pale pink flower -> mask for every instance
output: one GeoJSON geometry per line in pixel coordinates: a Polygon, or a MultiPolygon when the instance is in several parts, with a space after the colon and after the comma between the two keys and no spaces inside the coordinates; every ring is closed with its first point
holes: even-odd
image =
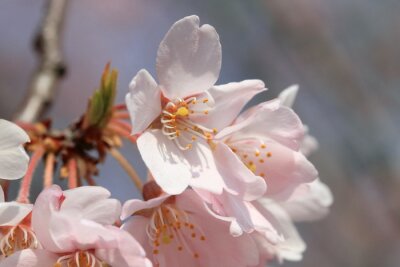
{"type": "MultiPolygon", "coordinates": [[[[303,139],[301,142],[300,151],[306,156],[310,155],[310,154],[318,149],[318,143],[317,139],[313,136],[309,134],[309,129],[307,125],[304,125],[304,134],[303,139]]],[[[287,107],[292,108],[293,105],[297,95],[299,87],[298,85],[293,85],[285,89],[279,94],[278,98],[281,102],[282,105],[287,107]]]]}
{"type": "Polygon", "coordinates": [[[0,251],[3,256],[8,256],[20,250],[28,248],[38,248],[38,243],[35,235],[31,228],[30,221],[30,215],[33,205],[29,204],[19,203],[14,201],[10,202],[4,202],[4,194],[2,189],[0,186],[0,251]]]}
{"type": "Polygon", "coordinates": [[[328,187],[318,180],[298,186],[289,197],[283,201],[278,202],[274,200],[266,198],[261,198],[252,202],[253,206],[261,214],[267,219],[283,238],[277,242],[272,242],[263,235],[258,232],[253,232],[251,235],[258,245],[263,262],[273,259],[276,259],[281,262],[284,260],[294,261],[298,261],[302,259],[302,255],[306,248],[306,245],[299,235],[292,221],[298,222],[315,220],[320,219],[326,215],[333,200],[332,195],[328,187]]]}
{"type": "Polygon", "coordinates": [[[0,119],[0,178],[4,179],[8,179],[12,180],[20,178],[25,174],[27,169],[29,158],[22,145],[30,140],[27,134],[19,127],[15,124],[5,120],[0,119]]]}
{"type": "Polygon", "coordinates": [[[257,244],[260,255],[260,263],[259,267],[265,266],[265,263],[273,259],[277,259],[281,264],[284,260],[293,261],[300,261],[306,248],[306,245],[297,231],[289,214],[278,204],[272,200],[265,198],[253,202],[254,207],[267,218],[282,237],[280,241],[273,243],[258,232],[253,232],[251,236],[257,244]]]}
{"type": "Polygon", "coordinates": [[[300,151],[300,146],[304,136],[304,130],[303,125],[297,115],[289,108],[281,105],[279,98],[258,105],[247,110],[240,115],[231,126],[227,127],[218,134],[216,138],[227,145],[255,175],[261,176],[266,180],[268,189],[265,195],[271,197],[285,192],[287,197],[299,184],[310,182],[314,180],[318,177],[318,173],[315,168],[300,151]]]}
{"type": "Polygon", "coordinates": [[[180,20],[173,25],[162,41],[158,50],[156,67],[159,85],[146,70],[139,71],[130,84],[130,91],[126,97],[126,103],[130,114],[133,127],[132,134],[138,134],[137,144],[142,157],[155,179],[165,192],[172,194],[178,194],[185,190],[188,185],[210,191],[220,195],[223,189],[252,200],[265,192],[265,185],[262,179],[255,177],[241,164],[239,159],[227,148],[217,145],[212,141],[213,137],[218,131],[231,123],[249,99],[259,92],[265,90],[263,82],[258,80],[248,80],[237,83],[215,86],[221,68],[221,47],[218,35],[214,28],[208,24],[199,26],[199,18],[195,16],[189,16],[180,20]],[[215,158],[225,157],[222,161],[216,162],[215,158]]]}
{"type": "Polygon", "coordinates": [[[329,188],[323,183],[318,179],[310,183],[303,184],[296,188],[293,192],[289,198],[284,201],[279,202],[283,209],[285,209],[293,220],[297,222],[310,221],[318,220],[326,216],[329,212],[329,208],[333,202],[333,196],[329,188]]]}
{"type": "Polygon", "coordinates": [[[99,187],[81,187],[63,192],[59,187],[55,185],[44,190],[38,197],[35,203],[32,214],[32,226],[43,249],[25,250],[11,256],[2,262],[0,266],[7,266],[12,263],[18,267],[35,267],[40,262],[41,267],[58,267],[69,266],[84,267],[101,266],[106,263],[111,266],[128,267],[151,266],[150,261],[145,258],[145,252],[137,241],[126,232],[112,225],[118,218],[120,214],[120,204],[117,200],[107,198],[111,195],[106,189],[99,187]]]}
{"type": "Polygon", "coordinates": [[[126,202],[123,207],[122,214],[123,219],[128,219],[123,228],[132,234],[144,247],[155,266],[207,266],[211,267],[224,266],[235,267],[254,266],[258,264],[258,253],[256,245],[249,235],[243,235],[239,237],[233,237],[229,230],[229,223],[215,218],[209,214],[201,200],[192,190],[188,189],[181,194],[175,196],[163,195],[144,201],[134,199],[126,202]]]}

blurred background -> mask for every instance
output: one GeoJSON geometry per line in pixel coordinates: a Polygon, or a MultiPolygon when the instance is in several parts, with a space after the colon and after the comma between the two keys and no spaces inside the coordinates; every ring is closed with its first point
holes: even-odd
{"type": "MultiPolygon", "coordinates": [[[[84,111],[88,98],[97,86],[104,64],[110,60],[120,73],[118,100],[122,102],[131,78],[140,68],[145,68],[155,75],[155,60],[158,44],[173,22],[187,15],[198,14],[202,22],[213,25],[220,35],[223,51],[223,63],[219,83],[255,78],[264,80],[269,90],[253,99],[253,104],[276,97],[281,90],[294,83],[301,85],[294,108],[321,143],[319,150],[310,157],[318,168],[322,181],[328,184],[333,192],[335,199],[330,215],[320,222],[298,225],[308,246],[303,261],[298,263],[285,262],[282,266],[315,267],[400,267],[400,45],[400,0],[370,0],[257,0],[248,1],[232,0],[151,0],[120,0],[116,1],[96,0],[70,0],[63,35],[63,49],[68,68],[68,75],[61,83],[52,110],[46,115],[54,118],[56,127],[64,127],[84,111]]],[[[10,119],[22,101],[36,63],[31,44],[41,18],[44,1],[8,1],[0,1],[0,117],[10,119]]],[[[96,182],[109,188],[122,202],[139,194],[127,175],[110,157],[96,182]]],[[[137,163],[140,174],[144,176],[145,170],[134,146],[127,143],[123,150],[131,162],[137,163]]],[[[35,192],[40,190],[41,181],[38,176],[35,192]]]]}

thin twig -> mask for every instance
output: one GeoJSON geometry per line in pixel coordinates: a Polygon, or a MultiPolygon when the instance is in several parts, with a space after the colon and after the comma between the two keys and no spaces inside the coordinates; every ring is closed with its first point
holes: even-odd
{"type": "Polygon", "coordinates": [[[65,15],[65,11],[68,0],[48,0],[44,16],[38,33],[35,39],[35,50],[39,57],[39,64],[37,69],[34,73],[30,84],[29,93],[20,109],[15,117],[15,121],[33,122],[40,118],[40,117],[50,105],[53,99],[55,88],[60,78],[64,76],[66,69],[62,59],[60,44],[60,34],[65,15]]]}
{"type": "Polygon", "coordinates": [[[135,169],[134,168],[128,161],[118,150],[114,148],[110,148],[109,151],[112,156],[116,159],[121,166],[128,174],[131,178],[134,183],[140,192],[141,192],[143,187],[142,182],[135,169]]]}

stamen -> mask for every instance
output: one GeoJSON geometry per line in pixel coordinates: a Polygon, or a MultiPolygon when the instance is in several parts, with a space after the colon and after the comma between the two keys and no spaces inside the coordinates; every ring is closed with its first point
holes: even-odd
{"type": "MultiPolygon", "coordinates": [[[[217,129],[209,129],[193,122],[190,118],[190,114],[199,113],[208,114],[209,110],[197,111],[190,108],[197,104],[196,97],[191,97],[185,100],[178,98],[167,103],[164,108],[160,119],[162,126],[162,132],[169,140],[173,140],[181,150],[187,150],[192,148],[192,143],[197,141],[197,137],[207,140],[211,140],[218,131],[217,129]]],[[[205,99],[201,101],[206,104],[209,99],[205,99]]]]}
{"type": "Polygon", "coordinates": [[[97,266],[101,267],[103,266],[107,266],[109,265],[104,265],[104,263],[99,259],[90,251],[78,251],[76,252],[71,254],[65,255],[60,257],[54,265],[54,267],[64,267],[62,266],[69,267],[93,267],[97,266]]]}
{"type": "Polygon", "coordinates": [[[178,253],[184,251],[190,255],[197,255],[196,258],[200,256],[196,251],[193,251],[191,244],[194,242],[204,242],[206,239],[204,234],[199,227],[195,227],[195,225],[189,221],[189,217],[187,213],[181,210],[176,209],[175,205],[169,204],[163,204],[163,205],[155,209],[150,218],[150,221],[147,227],[146,232],[149,238],[149,243],[153,248],[153,254],[157,262],[157,257],[163,250],[164,246],[172,245],[178,253]]]}
{"type": "Polygon", "coordinates": [[[38,242],[36,236],[32,230],[28,226],[22,225],[16,225],[18,226],[11,227],[9,231],[1,238],[0,243],[0,250],[2,254],[7,257],[17,251],[30,248],[35,249],[38,247],[38,242]]]}

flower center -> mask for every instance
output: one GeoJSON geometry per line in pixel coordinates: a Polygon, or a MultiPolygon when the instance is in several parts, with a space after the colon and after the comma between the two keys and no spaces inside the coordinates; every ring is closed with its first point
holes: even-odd
{"type": "Polygon", "coordinates": [[[177,209],[172,205],[168,204],[165,204],[154,210],[146,230],[150,240],[150,244],[153,248],[153,254],[155,259],[157,260],[157,256],[163,248],[171,247],[176,249],[177,252],[181,252],[185,251],[191,255],[196,259],[200,257],[199,253],[193,250],[191,244],[194,242],[202,242],[206,241],[206,237],[200,228],[191,223],[187,213],[181,210],[177,209]]]}
{"type": "Polygon", "coordinates": [[[255,174],[264,178],[266,177],[265,170],[265,165],[272,156],[272,152],[269,151],[266,144],[264,142],[257,140],[251,140],[249,141],[242,141],[228,142],[228,145],[231,149],[241,160],[247,167],[249,169],[255,174]]]}
{"type": "Polygon", "coordinates": [[[209,129],[199,124],[194,122],[190,116],[202,114],[207,116],[209,112],[206,108],[208,101],[207,97],[199,100],[195,97],[191,97],[184,100],[179,98],[168,102],[163,109],[161,117],[162,129],[163,134],[166,135],[169,139],[174,141],[181,150],[186,150],[192,148],[192,144],[199,138],[201,138],[208,141],[212,139],[213,135],[217,133],[217,129],[209,129]]]}
{"type": "Polygon", "coordinates": [[[36,236],[29,226],[22,225],[18,225],[10,228],[8,232],[1,238],[0,243],[0,249],[2,254],[7,257],[17,251],[30,248],[35,249],[38,247],[38,242],[36,236]]]}
{"type": "Polygon", "coordinates": [[[60,257],[54,265],[54,267],[105,267],[109,266],[96,257],[92,252],[88,251],[77,251],[77,252],[60,257]]]}

